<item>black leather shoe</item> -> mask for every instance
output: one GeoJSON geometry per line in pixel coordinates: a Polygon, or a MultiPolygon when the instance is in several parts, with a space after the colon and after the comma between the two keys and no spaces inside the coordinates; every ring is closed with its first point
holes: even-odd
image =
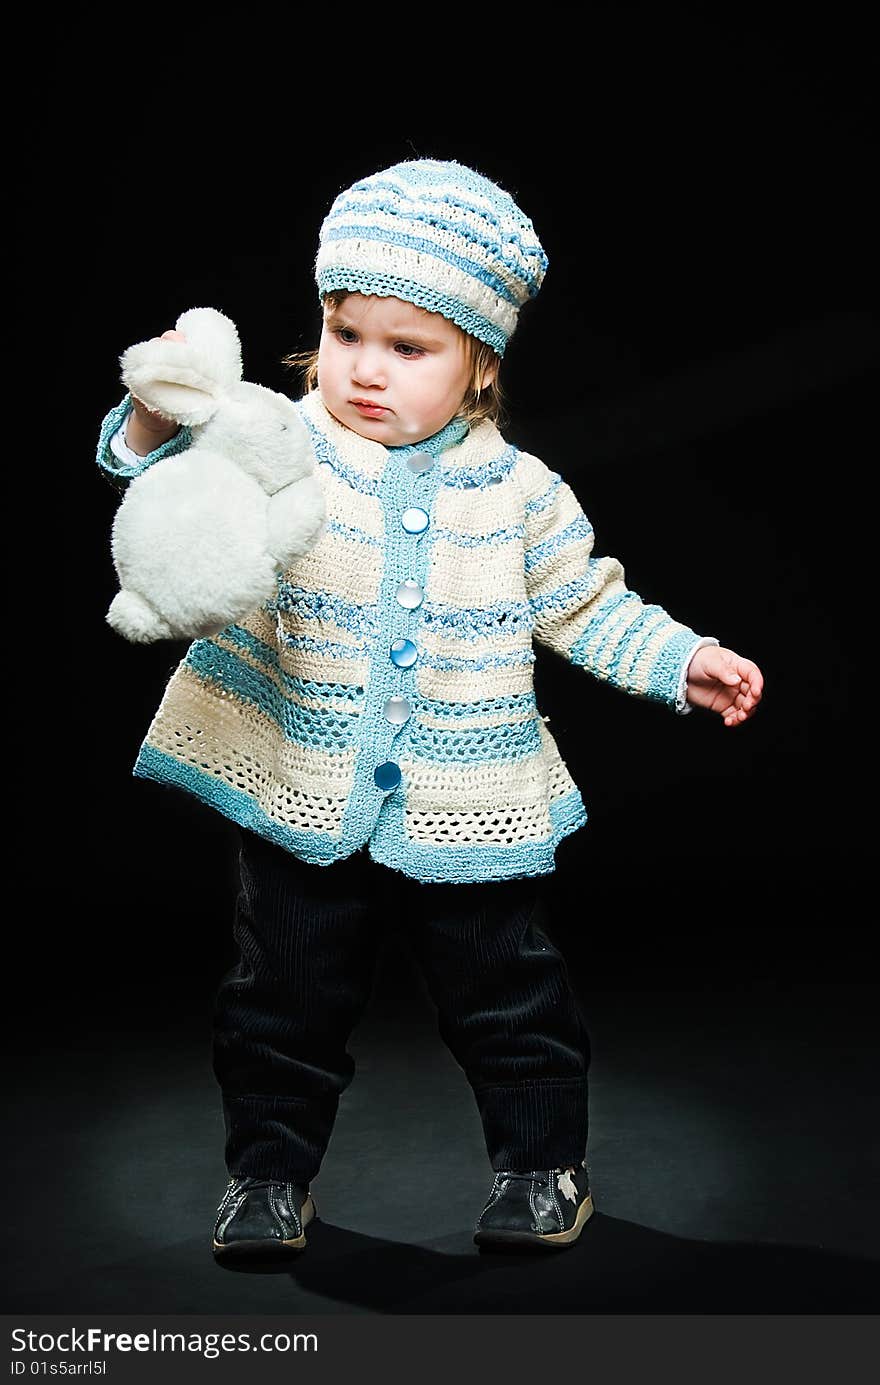
{"type": "Polygon", "coordinates": [[[527,1247],[564,1248],[574,1244],[594,1210],[589,1184],[588,1172],[585,1159],[580,1165],[562,1169],[519,1171],[506,1170],[496,1172],[489,1198],[477,1222],[474,1238],[476,1245],[505,1248],[527,1247]]]}
{"type": "Polygon", "coordinates": [[[302,1251],[306,1247],[305,1228],[317,1213],[307,1185],[242,1176],[235,1176],[230,1179],[218,1209],[213,1234],[213,1251],[216,1259],[239,1257],[282,1256],[302,1251]]]}

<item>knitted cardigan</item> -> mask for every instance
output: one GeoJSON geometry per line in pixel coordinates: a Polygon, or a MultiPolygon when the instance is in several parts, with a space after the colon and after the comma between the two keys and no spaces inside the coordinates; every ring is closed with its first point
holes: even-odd
{"type": "MultiPolygon", "coordinates": [[[[296,403],[312,437],[327,504],[327,522],[316,546],[280,575],[274,598],[213,637],[194,640],[173,673],[138,753],[132,774],[183,789],[232,820],[307,861],[327,866],[365,846],[374,860],[422,881],[470,882],[552,873],[557,843],[588,820],[584,803],[536,704],[533,679],[535,641],[629,694],[662,702],[683,714],[686,670],[695,649],[718,640],[700,636],[626,587],[618,559],[593,556],[594,532],[569,485],[538,458],[507,442],[489,419],[472,426],[457,418],[417,446],[384,447],[337,422],[314,390],[296,403]],[[419,535],[405,531],[400,516],[412,506],[426,511],[430,522],[419,535]],[[390,658],[391,646],[404,638],[416,647],[415,663],[401,668],[390,658]],[[401,725],[385,719],[390,697],[406,699],[412,712],[401,725]],[[419,584],[422,603],[410,610],[396,598],[403,582],[419,584]],[[392,790],[378,786],[373,771],[389,762],[401,780],[392,790]],[[405,463],[413,453],[430,453],[435,465],[418,473],[405,463]]],[[[155,461],[191,445],[189,429],[130,466],[123,465],[109,443],[130,412],[129,394],[103,419],[96,461],[118,490],[155,461]]]]}

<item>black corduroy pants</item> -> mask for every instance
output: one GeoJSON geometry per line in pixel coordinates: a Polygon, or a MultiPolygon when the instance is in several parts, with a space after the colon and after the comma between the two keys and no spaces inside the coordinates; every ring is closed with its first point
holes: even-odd
{"type": "Polygon", "coordinates": [[[242,827],[234,931],[240,959],[221,982],[215,999],[213,1068],[222,1093],[228,1173],[308,1183],[318,1171],[328,1145],[341,1094],[353,1079],[355,1064],[345,1045],[369,1002],[378,951],[390,920],[402,920],[438,1012],[439,1031],[473,1088],[493,1169],[555,1168],[581,1163],[587,1147],[590,1042],[562,955],[544,931],[547,906],[541,878],[449,884],[415,881],[372,860],[365,849],[327,867],[307,863],[242,827]]]}

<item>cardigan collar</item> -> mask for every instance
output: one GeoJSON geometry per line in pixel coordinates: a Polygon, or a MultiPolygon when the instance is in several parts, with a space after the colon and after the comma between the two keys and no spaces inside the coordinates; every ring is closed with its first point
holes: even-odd
{"type": "Polygon", "coordinates": [[[309,427],[318,461],[330,462],[337,469],[356,473],[366,480],[378,482],[391,458],[404,458],[415,452],[428,452],[439,460],[441,456],[443,471],[480,468],[501,456],[508,446],[492,420],[484,419],[473,425],[456,416],[434,434],[414,445],[389,447],[364,437],[342,424],[328,411],[316,387],[295,404],[309,427]]]}

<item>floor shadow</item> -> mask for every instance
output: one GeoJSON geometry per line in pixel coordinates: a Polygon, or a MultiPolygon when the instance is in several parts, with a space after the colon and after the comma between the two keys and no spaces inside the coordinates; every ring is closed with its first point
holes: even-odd
{"type": "Polygon", "coordinates": [[[200,1018],[138,1028],[132,1014],[111,1044],[103,1026],[20,1055],[4,1093],[13,1134],[4,1150],[4,1311],[23,1313],[629,1313],[867,1313],[880,1307],[877,1148],[875,1011],[859,990],[801,989],[789,996],[733,993],[640,995],[594,991],[589,1000],[592,1034],[590,1168],[597,1211],[573,1247],[527,1255],[475,1247],[472,1229],[492,1185],[477,1109],[463,1075],[436,1037],[434,1015],[414,1012],[403,1027],[386,1019],[360,1029],[354,1039],[358,1078],[344,1094],[330,1149],[314,1184],[317,1217],[307,1229],[308,1248],[292,1265],[251,1272],[224,1269],[211,1254],[211,1231],[225,1183],[222,1113],[210,1070],[209,1034],[200,1018]]]}
{"type": "Polygon", "coordinates": [[[427,1244],[413,1245],[363,1235],[317,1218],[309,1225],[307,1250],[291,1263],[232,1268],[215,1263],[205,1240],[188,1240],[56,1279],[50,1271],[51,1247],[47,1247],[45,1277],[54,1281],[35,1292],[11,1292],[6,1312],[77,1313],[172,1312],[440,1314],[634,1314],[867,1313],[880,1307],[880,1266],[870,1262],[800,1247],[690,1241],[595,1213],[576,1244],[564,1250],[527,1253],[489,1251],[472,1244],[472,1230],[463,1228],[427,1244]]]}

